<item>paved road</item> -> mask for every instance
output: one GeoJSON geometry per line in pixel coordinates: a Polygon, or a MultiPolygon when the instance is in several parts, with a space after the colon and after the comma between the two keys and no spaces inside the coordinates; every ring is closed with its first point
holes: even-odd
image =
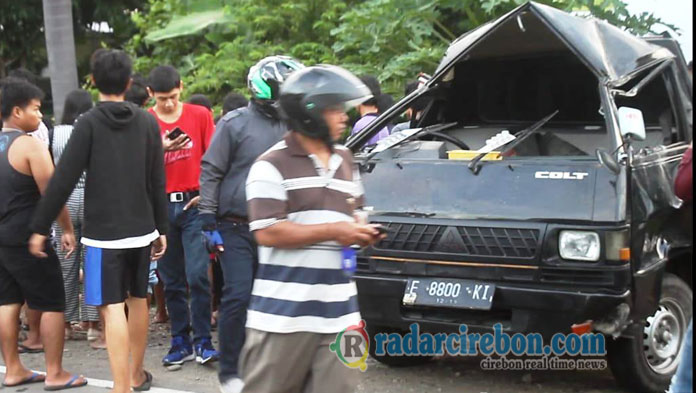
{"type": "MultiPolygon", "coordinates": [[[[443,358],[416,368],[389,368],[368,359],[368,369],[363,373],[355,370],[355,376],[359,380],[356,393],[368,392],[383,393],[482,393],[508,393],[512,392],[529,393],[620,393],[609,371],[539,371],[535,372],[513,371],[484,371],[480,367],[481,358],[443,358]]],[[[211,393],[218,392],[215,366],[204,366],[188,363],[179,371],[168,371],[161,366],[160,359],[168,348],[168,334],[164,325],[153,325],[151,329],[150,341],[146,359],[146,366],[154,376],[154,387],[151,393],[180,393],[184,392],[211,393]]],[[[89,349],[86,341],[69,341],[66,346],[64,361],[66,369],[86,375],[92,381],[89,387],[67,391],[85,393],[105,393],[109,383],[110,375],[106,351],[89,349]]],[[[25,354],[22,358],[26,365],[36,370],[44,370],[42,354],[25,354]]],[[[0,392],[19,392],[26,393],[43,392],[41,384],[12,388],[0,388],[0,392]]]]}

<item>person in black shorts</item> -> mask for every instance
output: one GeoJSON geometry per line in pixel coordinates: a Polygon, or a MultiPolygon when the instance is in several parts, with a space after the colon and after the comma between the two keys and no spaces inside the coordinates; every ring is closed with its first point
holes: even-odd
{"type": "Polygon", "coordinates": [[[114,384],[113,393],[149,390],[153,376],[142,368],[146,348],[149,316],[147,301],[147,292],[150,258],[159,259],[166,249],[167,213],[163,149],[158,125],[153,117],[133,103],[123,100],[131,80],[132,62],[126,53],[118,50],[99,49],[91,57],[92,81],[99,91],[99,104],[76,120],[73,132],[57,166],[55,174],[43,198],[39,203],[29,228],[34,233],[29,241],[30,252],[37,256],[46,256],[43,248],[51,223],[67,200],[84,170],[88,168],[85,181],[84,223],[81,243],[86,246],[85,271],[85,298],[87,304],[97,306],[104,317],[107,347],[114,384]],[[128,319],[125,313],[126,303],[128,307],[128,319]]]}
{"type": "MultiPolygon", "coordinates": [[[[0,112],[3,122],[0,140],[0,339],[6,370],[3,386],[15,386],[44,381],[46,391],[83,386],[88,383],[82,376],[70,374],[62,368],[62,356],[64,340],[64,290],[60,264],[55,251],[48,246],[45,254],[47,259],[40,259],[30,254],[27,246],[31,233],[27,228],[42,193],[47,186],[53,171],[52,160],[46,147],[37,139],[27,136],[27,132],[35,130],[42,118],[40,109],[43,92],[28,81],[10,79],[0,84],[0,112]],[[21,306],[25,301],[31,310],[41,311],[40,328],[45,353],[46,375],[35,373],[24,367],[18,355],[18,319],[21,306]]],[[[61,241],[63,247],[70,253],[75,249],[75,239],[73,229],[67,209],[59,207],[60,215],[58,221],[64,231],[61,241]]]]}

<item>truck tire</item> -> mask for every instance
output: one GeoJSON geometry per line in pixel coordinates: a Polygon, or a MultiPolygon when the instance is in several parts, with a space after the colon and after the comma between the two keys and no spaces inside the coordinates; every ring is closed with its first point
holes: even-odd
{"type": "Polygon", "coordinates": [[[393,333],[404,334],[408,332],[396,329],[372,324],[368,321],[367,324],[370,338],[369,353],[372,358],[383,364],[393,367],[405,367],[421,365],[431,361],[432,356],[391,356],[387,354],[381,355],[375,355],[376,344],[374,338],[377,333],[384,333],[388,334],[393,333]]]}
{"type": "Polygon", "coordinates": [[[632,392],[664,392],[668,387],[672,376],[676,371],[679,362],[681,349],[688,324],[692,317],[693,298],[691,289],[681,278],[669,273],[665,273],[662,283],[662,291],[658,308],[653,315],[649,316],[644,324],[633,324],[627,328],[628,337],[616,339],[607,338],[607,357],[610,368],[619,385],[628,389],[632,392]]]}

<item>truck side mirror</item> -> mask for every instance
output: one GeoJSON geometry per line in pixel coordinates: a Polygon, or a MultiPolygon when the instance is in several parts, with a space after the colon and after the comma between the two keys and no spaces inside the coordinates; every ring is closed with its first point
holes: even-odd
{"type": "Polygon", "coordinates": [[[638,109],[627,107],[620,107],[618,110],[618,116],[620,131],[624,139],[629,139],[635,141],[642,141],[646,139],[646,134],[645,125],[642,113],[643,112],[638,109]]]}
{"type": "Polygon", "coordinates": [[[610,153],[603,149],[596,149],[595,153],[600,164],[608,169],[612,172],[616,174],[620,173],[620,165],[614,157],[614,155],[610,153]]]}

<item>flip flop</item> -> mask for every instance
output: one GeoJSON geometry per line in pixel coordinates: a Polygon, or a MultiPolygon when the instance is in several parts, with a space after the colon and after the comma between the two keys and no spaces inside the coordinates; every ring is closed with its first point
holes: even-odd
{"type": "Polygon", "coordinates": [[[144,382],[140,385],[136,387],[132,387],[133,391],[146,391],[150,390],[153,377],[151,373],[145,370],[144,371],[146,378],[144,382]]]}
{"type": "Polygon", "coordinates": [[[22,385],[34,383],[43,382],[45,381],[45,375],[41,374],[34,372],[33,371],[31,376],[17,383],[11,384],[7,384],[3,382],[2,385],[5,387],[14,387],[22,385]]]}
{"type": "Polygon", "coordinates": [[[41,348],[31,348],[22,344],[18,344],[18,353],[22,354],[23,353],[28,353],[32,354],[37,353],[43,353],[45,349],[41,348]]]}
{"type": "Polygon", "coordinates": [[[89,383],[85,378],[82,383],[74,384],[75,381],[83,377],[79,375],[73,375],[71,379],[67,383],[63,385],[59,385],[51,386],[45,385],[44,388],[45,391],[55,391],[73,388],[77,388],[85,386],[89,383]]]}

